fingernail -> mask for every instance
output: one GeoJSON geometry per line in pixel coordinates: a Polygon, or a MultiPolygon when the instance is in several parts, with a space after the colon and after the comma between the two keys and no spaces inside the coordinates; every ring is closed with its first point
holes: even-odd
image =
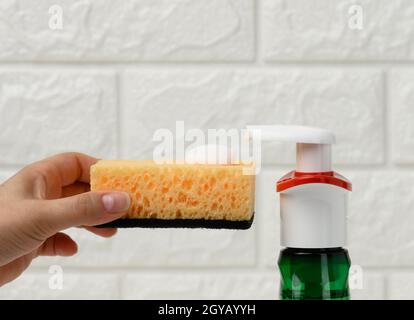
{"type": "Polygon", "coordinates": [[[128,194],[124,192],[116,192],[112,193],[109,193],[102,196],[102,202],[104,207],[107,212],[112,213],[117,213],[125,211],[129,208],[130,204],[130,199],[128,194]]]}

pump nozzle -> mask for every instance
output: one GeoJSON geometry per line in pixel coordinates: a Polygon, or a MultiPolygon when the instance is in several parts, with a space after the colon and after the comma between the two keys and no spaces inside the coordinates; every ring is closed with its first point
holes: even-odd
{"type": "Polygon", "coordinates": [[[266,141],[295,142],[297,146],[296,149],[296,172],[328,172],[332,171],[331,164],[331,145],[335,143],[335,136],[331,131],[319,128],[303,126],[277,125],[254,125],[246,127],[249,132],[258,131],[260,132],[260,140],[266,141]]]}
{"type": "Polygon", "coordinates": [[[297,248],[326,248],[341,247],[345,242],[345,235],[347,199],[347,195],[351,188],[351,184],[346,178],[331,170],[331,145],[336,142],[334,134],[328,130],[317,128],[300,126],[267,125],[263,126],[252,125],[246,127],[250,137],[265,141],[280,141],[295,142],[297,146],[297,159],[296,170],[289,172],[276,182],[276,189],[280,194],[281,228],[281,244],[286,247],[297,248]]]}

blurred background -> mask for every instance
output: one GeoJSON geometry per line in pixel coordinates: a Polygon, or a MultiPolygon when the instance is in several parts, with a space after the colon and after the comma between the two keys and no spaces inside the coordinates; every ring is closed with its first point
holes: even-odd
{"type": "MultiPolygon", "coordinates": [[[[159,128],[175,128],[176,121],[184,121],[186,128],[243,128],[247,124],[300,124],[323,127],[335,131],[338,142],[334,149],[335,170],[352,180],[354,189],[350,198],[348,244],[351,259],[360,277],[351,293],[354,299],[414,299],[414,19],[414,2],[410,0],[132,0],[1,0],[0,8],[0,180],[4,181],[26,164],[63,151],[79,151],[103,158],[143,159],[152,157],[152,134],[159,128]]],[[[67,231],[79,242],[79,253],[73,258],[40,258],[17,280],[0,288],[0,298],[157,299],[277,299],[279,276],[276,265],[279,249],[278,197],[275,191],[276,180],[294,167],[294,145],[264,145],[263,168],[257,177],[256,220],[249,231],[181,230],[122,230],[112,239],[103,239],[77,229],[67,231]],[[49,284],[57,269],[63,272],[63,286],[60,290],[49,284]]]]}

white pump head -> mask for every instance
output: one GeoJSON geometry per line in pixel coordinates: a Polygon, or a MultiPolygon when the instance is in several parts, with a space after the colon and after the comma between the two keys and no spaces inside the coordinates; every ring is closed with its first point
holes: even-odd
{"type": "Polygon", "coordinates": [[[297,157],[296,170],[289,173],[277,182],[277,189],[280,194],[281,236],[281,245],[286,247],[299,248],[323,248],[340,247],[345,244],[346,228],[347,197],[351,187],[350,182],[338,174],[332,171],[331,164],[331,145],[336,141],[333,133],[324,129],[300,126],[267,125],[263,126],[248,126],[247,129],[252,137],[255,132],[261,141],[280,141],[295,142],[297,146],[297,157]]]}
{"type": "Polygon", "coordinates": [[[325,129],[302,126],[278,125],[261,125],[259,126],[247,126],[248,131],[260,131],[260,137],[262,141],[294,142],[297,144],[296,161],[296,172],[328,172],[332,170],[331,165],[331,145],[335,143],[335,135],[330,131],[325,129]]]}

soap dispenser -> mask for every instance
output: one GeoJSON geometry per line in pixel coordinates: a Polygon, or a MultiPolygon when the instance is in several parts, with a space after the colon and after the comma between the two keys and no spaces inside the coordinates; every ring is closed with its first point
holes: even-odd
{"type": "Polygon", "coordinates": [[[276,184],[276,189],[280,194],[281,242],[282,249],[279,256],[278,264],[281,275],[280,298],[286,300],[318,299],[327,300],[349,300],[348,276],[350,265],[350,261],[347,250],[343,248],[346,242],[347,198],[352,186],[348,180],[331,169],[331,147],[335,142],[335,137],[333,133],[324,129],[301,126],[275,126],[248,126],[248,131],[256,131],[261,141],[283,141],[296,143],[296,169],[283,176],[276,184]]]}

